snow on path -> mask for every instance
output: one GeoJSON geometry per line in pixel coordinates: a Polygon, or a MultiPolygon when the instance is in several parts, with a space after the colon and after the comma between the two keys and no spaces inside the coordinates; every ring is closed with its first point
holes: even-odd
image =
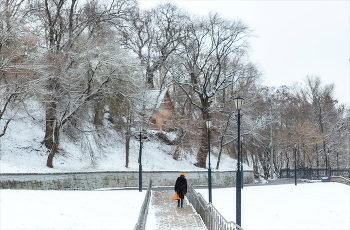
{"type": "Polygon", "coordinates": [[[199,215],[194,210],[192,205],[188,201],[185,197],[184,204],[184,208],[177,208],[177,201],[172,200],[172,196],[174,195],[174,190],[152,191],[152,192],[151,203],[149,208],[147,221],[146,230],[162,230],[166,229],[177,230],[207,230],[199,215]]]}

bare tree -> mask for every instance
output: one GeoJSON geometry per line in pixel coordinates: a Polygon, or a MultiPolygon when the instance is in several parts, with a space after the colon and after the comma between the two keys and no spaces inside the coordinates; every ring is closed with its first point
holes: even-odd
{"type": "Polygon", "coordinates": [[[162,4],[151,10],[143,10],[135,9],[130,12],[130,18],[123,23],[119,28],[122,36],[121,43],[124,47],[133,51],[139,58],[142,66],[143,66],[146,77],[146,83],[149,89],[157,88],[155,84],[155,73],[161,69],[165,64],[170,55],[177,50],[183,35],[183,30],[186,19],[185,13],[176,6],[169,3],[165,4],[162,4]]]}
{"type": "Polygon", "coordinates": [[[16,85],[18,84],[10,86],[8,85],[4,86],[6,87],[0,86],[0,94],[2,99],[0,102],[0,122],[2,131],[0,131],[0,137],[4,136],[8,127],[9,123],[12,121],[16,114],[20,106],[19,105],[22,100],[23,102],[23,97],[26,95],[24,91],[24,85],[16,85]]]}
{"type": "Polygon", "coordinates": [[[334,126],[340,119],[337,113],[335,105],[336,105],[337,101],[333,99],[332,93],[333,95],[334,85],[332,84],[322,86],[322,82],[320,77],[307,76],[305,80],[305,87],[296,87],[296,94],[299,99],[310,107],[308,118],[318,129],[323,138],[322,145],[324,165],[328,165],[327,151],[332,145],[330,141],[332,133],[334,126]]]}
{"type": "MultiPolygon", "coordinates": [[[[197,166],[205,168],[207,153],[207,143],[205,121],[211,117],[211,110],[213,101],[217,93],[235,85],[240,78],[244,78],[255,77],[256,71],[252,65],[245,64],[243,60],[247,47],[247,42],[250,32],[247,26],[240,21],[230,21],[224,20],[217,14],[210,14],[208,18],[202,20],[198,19],[193,19],[186,27],[186,33],[182,43],[183,51],[178,58],[177,69],[172,68],[172,73],[174,76],[174,81],[183,91],[188,97],[190,101],[199,111],[202,120],[201,131],[202,135],[200,147],[197,156],[197,166]],[[194,92],[195,98],[189,96],[194,92]]],[[[234,92],[230,92],[229,99],[234,92]]]]}
{"type": "Polygon", "coordinates": [[[40,71],[44,80],[45,90],[42,92],[45,97],[46,119],[46,126],[44,144],[50,151],[47,162],[47,167],[53,167],[52,160],[58,148],[60,132],[63,126],[75,116],[78,110],[85,106],[87,102],[95,101],[97,103],[96,99],[100,97],[110,81],[120,78],[117,76],[120,60],[126,57],[125,53],[121,52],[118,55],[116,47],[109,44],[111,38],[115,39],[115,33],[105,25],[117,23],[119,19],[126,15],[123,7],[130,7],[129,3],[134,1],[112,1],[109,7],[98,3],[98,1],[90,1],[79,7],[76,0],[61,0],[55,1],[45,0],[44,2],[38,1],[33,1],[30,6],[32,7],[32,14],[37,16],[42,22],[42,28],[45,33],[45,38],[47,51],[38,65],[42,66],[40,71]],[[103,50],[102,46],[112,48],[112,50],[107,57],[100,52],[103,50]],[[113,61],[117,61],[114,66],[113,61]]]}
{"type": "Polygon", "coordinates": [[[32,47],[35,43],[32,37],[23,33],[25,31],[25,27],[22,22],[25,20],[24,0],[6,0],[0,2],[0,94],[1,98],[0,105],[0,116],[1,128],[0,137],[4,136],[9,124],[13,119],[20,106],[20,104],[28,93],[27,84],[30,80],[29,76],[31,72],[27,65],[28,56],[36,48],[32,47]]]}

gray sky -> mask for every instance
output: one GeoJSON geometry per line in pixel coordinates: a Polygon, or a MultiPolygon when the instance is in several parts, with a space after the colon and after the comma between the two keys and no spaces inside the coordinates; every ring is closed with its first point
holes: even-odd
{"type": "Polygon", "coordinates": [[[350,104],[350,87],[349,62],[350,40],[349,36],[350,24],[350,0],[324,0],[284,1],[230,0],[223,1],[215,0],[175,0],[171,1],[161,0],[139,0],[141,8],[150,8],[161,2],[171,2],[192,13],[199,15],[207,15],[210,11],[220,13],[224,18],[241,19],[253,30],[256,37],[251,38],[251,60],[257,64],[263,73],[263,84],[269,86],[291,85],[295,82],[301,84],[307,75],[320,76],[324,84],[335,83],[335,98],[342,103],[350,104]]]}

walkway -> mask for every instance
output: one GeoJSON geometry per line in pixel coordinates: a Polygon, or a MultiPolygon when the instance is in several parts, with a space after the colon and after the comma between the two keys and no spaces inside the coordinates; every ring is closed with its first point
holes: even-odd
{"type": "Polygon", "coordinates": [[[172,200],[172,196],[174,195],[174,190],[152,190],[151,201],[148,213],[147,221],[146,230],[206,230],[206,228],[200,217],[193,208],[185,197],[184,204],[184,208],[177,208],[177,201],[172,200]]]}

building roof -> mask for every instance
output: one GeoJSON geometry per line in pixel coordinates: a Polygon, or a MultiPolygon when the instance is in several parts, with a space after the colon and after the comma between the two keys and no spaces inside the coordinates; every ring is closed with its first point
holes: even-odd
{"type": "Polygon", "coordinates": [[[166,89],[158,90],[160,89],[157,89],[153,90],[149,90],[145,92],[143,103],[143,108],[147,110],[154,110],[159,109],[160,106],[164,97],[168,90],[166,89]]]}

